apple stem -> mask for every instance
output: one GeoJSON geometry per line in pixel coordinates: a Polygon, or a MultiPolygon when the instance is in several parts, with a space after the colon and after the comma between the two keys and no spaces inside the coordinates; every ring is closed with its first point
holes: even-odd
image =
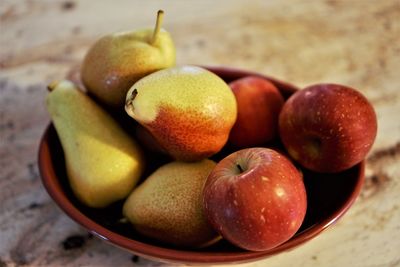
{"type": "Polygon", "coordinates": [[[308,143],[306,147],[305,148],[307,152],[310,156],[312,158],[317,158],[321,153],[321,148],[322,144],[320,139],[316,138],[311,138],[308,143]]]}
{"type": "Polygon", "coordinates": [[[239,173],[243,173],[244,171],[240,164],[236,164],[237,168],[239,169],[239,173]]]}
{"type": "Polygon", "coordinates": [[[159,10],[157,14],[157,18],[156,23],[153,34],[150,44],[153,45],[155,42],[158,36],[158,34],[161,28],[161,26],[163,19],[164,12],[163,10],[159,10]]]}

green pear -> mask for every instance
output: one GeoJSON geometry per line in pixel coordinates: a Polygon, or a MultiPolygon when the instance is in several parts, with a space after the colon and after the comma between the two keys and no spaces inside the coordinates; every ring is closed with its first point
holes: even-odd
{"type": "Polygon", "coordinates": [[[155,72],[141,79],[132,86],[127,94],[125,109],[127,113],[149,131],[163,149],[176,159],[183,161],[197,161],[208,157],[220,151],[227,141],[231,129],[236,121],[237,111],[237,105],[235,97],[232,91],[225,81],[213,73],[203,68],[195,66],[180,66],[166,69],[155,72]]]}
{"type": "Polygon", "coordinates": [[[140,148],[136,143],[117,123],[113,118],[89,97],[68,80],[55,82],[48,86],[50,91],[46,99],[47,108],[60,140],[64,152],[67,175],[72,189],[78,199],[87,206],[97,208],[105,207],[118,200],[126,198],[137,183],[144,170],[144,157],[140,148]]]}
{"type": "Polygon", "coordinates": [[[90,93],[96,97],[101,102],[111,107],[116,108],[123,107],[126,94],[129,89],[136,81],[152,72],[175,65],[176,56],[175,47],[171,37],[169,33],[161,28],[163,15],[163,11],[159,10],[155,29],[144,29],[133,31],[114,33],[103,37],[93,44],[87,53],[82,64],[81,73],[82,82],[90,93]]]}
{"type": "Polygon", "coordinates": [[[203,247],[211,244],[219,240],[219,237],[209,224],[203,211],[202,200],[202,193],[205,182],[209,174],[217,163],[207,159],[199,162],[189,163],[175,161],[162,166],[153,173],[140,185],[133,191],[124,204],[123,209],[123,214],[133,225],[136,230],[146,236],[165,243],[178,246],[193,247],[203,247]]]}

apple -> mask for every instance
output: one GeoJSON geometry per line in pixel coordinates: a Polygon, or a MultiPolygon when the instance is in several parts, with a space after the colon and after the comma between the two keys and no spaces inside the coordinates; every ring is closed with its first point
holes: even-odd
{"type": "Polygon", "coordinates": [[[238,114],[237,119],[230,133],[229,139],[229,143],[238,148],[242,148],[262,145],[272,140],[277,137],[278,129],[278,119],[279,113],[284,103],[284,100],[278,89],[270,82],[263,78],[255,76],[248,76],[234,81],[229,84],[236,98],[238,106],[238,114]]]}
{"type": "Polygon", "coordinates": [[[300,227],[306,214],[307,202],[306,192],[301,173],[288,158],[272,149],[259,147],[243,149],[235,152],[220,161],[215,167],[207,178],[203,192],[203,208],[210,223],[224,238],[237,246],[247,250],[256,251],[264,251],[276,247],[291,238],[300,227]]]}
{"type": "Polygon", "coordinates": [[[317,172],[336,173],[350,168],[363,160],[373,144],[377,133],[377,120],[375,112],[372,106],[364,96],[356,90],[345,86],[334,84],[316,84],[299,91],[292,95],[284,104],[279,117],[279,129],[281,139],[290,156],[297,161],[304,167],[317,172]]]}

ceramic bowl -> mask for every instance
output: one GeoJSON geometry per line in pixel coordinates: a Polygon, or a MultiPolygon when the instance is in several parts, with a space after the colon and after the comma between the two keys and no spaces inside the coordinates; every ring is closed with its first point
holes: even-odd
{"type": "MultiPolygon", "coordinates": [[[[52,124],[50,124],[42,137],[39,150],[39,167],[42,181],[49,194],[53,199],[66,214],[96,236],[136,255],[159,261],[189,264],[217,264],[247,262],[262,259],[289,250],[306,242],[315,237],[342,217],[358,196],[364,180],[364,161],[348,170],[337,174],[319,174],[304,170],[303,171],[308,200],[308,206],[305,219],[300,229],[291,239],[275,248],[261,252],[253,252],[240,249],[223,240],[209,247],[201,249],[191,249],[179,248],[157,243],[135,232],[129,223],[121,223],[121,212],[122,202],[117,203],[106,209],[92,209],[80,204],[74,196],[68,184],[63,153],[57,134],[52,124]]],[[[251,72],[223,67],[207,67],[227,82],[250,75],[257,75],[269,80],[276,85],[286,99],[298,89],[294,86],[272,78],[251,72]]],[[[151,153],[146,156],[157,159],[160,165],[163,161],[151,153]]]]}

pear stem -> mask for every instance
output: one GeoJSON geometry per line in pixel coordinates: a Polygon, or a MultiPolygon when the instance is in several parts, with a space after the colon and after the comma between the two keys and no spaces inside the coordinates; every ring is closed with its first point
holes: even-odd
{"type": "Polygon", "coordinates": [[[157,14],[157,18],[156,23],[153,34],[152,38],[150,42],[151,46],[152,45],[156,42],[159,32],[160,31],[163,20],[164,12],[163,10],[159,10],[157,14]]]}
{"type": "Polygon", "coordinates": [[[128,104],[128,106],[132,104],[133,101],[136,97],[138,93],[137,89],[135,88],[132,92],[129,98],[127,99],[126,104],[127,106],[128,104]]]}
{"type": "Polygon", "coordinates": [[[128,99],[126,101],[125,105],[125,109],[129,116],[130,115],[131,117],[135,116],[133,114],[133,110],[134,108],[132,104],[133,100],[136,98],[137,94],[138,94],[137,89],[134,89],[132,93],[128,99]]]}
{"type": "Polygon", "coordinates": [[[56,81],[51,82],[47,87],[48,91],[50,91],[50,92],[54,90],[57,86],[59,83],[60,82],[56,80],[56,81]]]}

